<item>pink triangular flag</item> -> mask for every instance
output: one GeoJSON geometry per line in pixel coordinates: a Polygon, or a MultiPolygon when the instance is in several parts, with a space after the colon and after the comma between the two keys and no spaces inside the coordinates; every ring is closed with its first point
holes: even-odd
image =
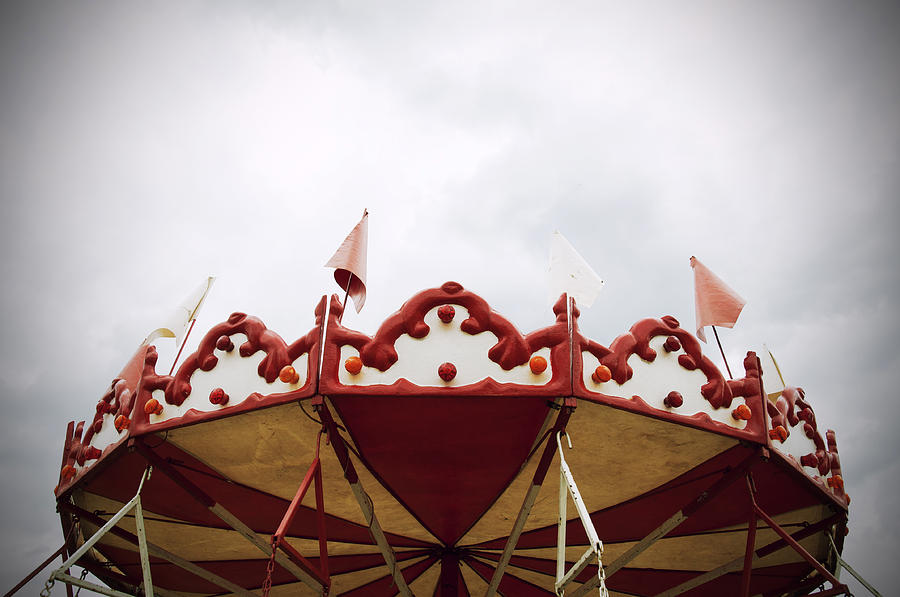
{"type": "Polygon", "coordinates": [[[361,310],[365,302],[366,296],[367,239],[368,233],[368,213],[365,209],[362,218],[349,234],[325,266],[335,268],[334,277],[337,283],[353,300],[357,313],[361,310]]]}
{"type": "Polygon", "coordinates": [[[706,342],[706,338],[703,328],[708,325],[717,325],[732,328],[746,303],[746,301],[696,258],[692,256],[690,262],[694,272],[695,298],[697,337],[706,342]]]}

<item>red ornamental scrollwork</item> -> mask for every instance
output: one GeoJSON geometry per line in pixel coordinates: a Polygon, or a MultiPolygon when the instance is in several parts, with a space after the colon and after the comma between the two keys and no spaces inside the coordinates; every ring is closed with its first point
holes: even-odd
{"type": "MultiPolygon", "coordinates": [[[[214,354],[216,349],[230,351],[233,347],[230,337],[235,334],[244,334],[248,339],[237,348],[241,357],[249,357],[262,350],[266,355],[260,363],[256,372],[269,383],[274,382],[284,368],[292,363],[301,355],[311,350],[318,340],[319,334],[318,326],[289,345],[276,333],[268,329],[260,319],[236,311],[224,322],[212,327],[202,339],[197,350],[186,359],[173,376],[157,375],[155,369],[157,354],[152,347],[145,364],[141,385],[142,403],[146,401],[154,390],[165,390],[165,402],[179,407],[191,393],[190,378],[197,370],[210,371],[218,364],[218,357],[214,354]]],[[[317,322],[324,316],[322,305],[316,308],[317,322]]]]}
{"type": "Polygon", "coordinates": [[[398,311],[385,320],[373,337],[345,328],[340,324],[343,308],[337,295],[331,296],[328,342],[339,346],[348,345],[358,350],[362,364],[385,372],[399,359],[394,344],[400,336],[405,334],[420,340],[429,334],[430,328],[424,320],[425,316],[431,309],[451,303],[466,308],[469,316],[459,324],[462,332],[473,335],[488,331],[494,334],[499,341],[488,350],[488,358],[506,371],[527,363],[534,352],[542,348],[550,348],[566,341],[567,333],[565,298],[560,297],[553,309],[557,322],[553,325],[523,336],[514,325],[493,310],[484,299],[466,290],[457,282],[447,282],[439,288],[422,291],[404,303],[398,311]]]}
{"type": "Polygon", "coordinates": [[[823,477],[830,473],[835,481],[828,481],[836,495],[844,495],[840,464],[834,431],[830,430],[826,432],[827,444],[819,431],[814,411],[806,398],[805,390],[798,387],[788,387],[783,390],[774,403],[766,401],[772,430],[784,429],[782,433],[785,440],[791,433],[791,428],[800,427],[804,435],[813,442],[815,450],[809,454],[801,455],[799,459],[801,465],[815,469],[823,477]]]}
{"type": "MultiPolygon", "coordinates": [[[[112,421],[130,422],[135,403],[135,388],[137,384],[141,365],[152,347],[141,346],[122,371],[112,382],[96,405],[94,414],[88,426],[84,420],[75,425],[73,421],[67,430],[64,467],[70,467],[68,475],[74,475],[74,465],[84,466],[88,461],[99,459],[102,454],[101,449],[91,445],[93,439],[101,430],[104,423],[104,416],[109,415],[112,421]]],[[[128,425],[116,430],[126,431],[128,425]]]]}
{"type": "MultiPolygon", "coordinates": [[[[628,364],[628,358],[635,354],[645,361],[654,362],[658,353],[650,345],[650,341],[656,337],[663,336],[667,338],[665,346],[667,351],[677,350],[674,345],[679,344],[684,351],[678,358],[679,365],[688,370],[700,369],[706,376],[708,381],[701,388],[701,394],[713,408],[729,408],[735,395],[732,388],[739,387],[728,384],[718,369],[711,360],[703,355],[699,341],[689,332],[680,328],[678,320],[669,315],[658,319],[644,319],[634,324],[628,332],[617,337],[608,348],[576,332],[576,339],[582,350],[589,352],[611,371],[612,379],[621,386],[633,377],[633,370],[628,364]]],[[[572,316],[577,318],[577,310],[572,316]]]]}

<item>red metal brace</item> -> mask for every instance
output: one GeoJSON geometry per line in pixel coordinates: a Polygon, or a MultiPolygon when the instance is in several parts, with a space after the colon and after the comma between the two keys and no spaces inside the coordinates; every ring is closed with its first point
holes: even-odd
{"type": "Polygon", "coordinates": [[[264,553],[271,556],[279,565],[316,591],[325,590],[329,584],[329,580],[322,577],[320,570],[306,563],[302,564],[272,548],[259,538],[255,531],[220,504],[212,497],[178,471],[175,466],[159,455],[140,438],[133,438],[133,445],[142,456],[156,469],[164,473],[167,477],[184,490],[196,501],[206,507],[209,512],[217,517],[248,540],[264,553]]]}
{"type": "MultiPolygon", "coordinates": [[[[813,567],[821,576],[832,584],[832,588],[815,594],[823,597],[827,595],[850,595],[849,589],[846,585],[842,584],[813,556],[808,552],[788,533],[769,516],[758,504],[756,500],[756,492],[751,478],[748,477],[748,487],[750,491],[750,498],[752,503],[753,525],[755,533],[755,520],[758,516],[789,545],[796,552],[813,567]]],[[[744,578],[742,584],[746,583],[749,592],[749,578],[747,556],[745,556],[744,578]]],[[[752,547],[748,547],[748,553],[752,553],[752,547]]],[[[748,546],[751,540],[748,532],[748,546]]]]}
{"type": "Polygon", "coordinates": [[[750,593],[750,582],[751,578],[757,526],[757,517],[755,511],[755,502],[756,488],[752,477],[752,473],[748,473],[746,477],[751,503],[750,515],[749,519],[741,586],[741,597],[749,597],[750,593]]]}
{"type": "Polygon", "coordinates": [[[327,543],[321,462],[319,456],[319,450],[324,429],[318,432],[315,456],[297,492],[272,538],[273,549],[281,549],[293,561],[299,565],[313,569],[312,564],[284,539],[311,484],[315,482],[316,511],[317,515],[321,578],[326,582],[324,589],[325,594],[330,584],[330,578],[328,564],[327,543]]]}
{"type": "Polygon", "coordinates": [[[341,465],[346,479],[366,521],[370,535],[384,558],[393,579],[397,591],[401,597],[413,597],[401,570],[397,564],[396,557],[376,517],[373,503],[363,488],[350,456],[349,451],[328,408],[320,394],[312,399],[312,406],[319,415],[327,433],[333,450],[341,465]]]}

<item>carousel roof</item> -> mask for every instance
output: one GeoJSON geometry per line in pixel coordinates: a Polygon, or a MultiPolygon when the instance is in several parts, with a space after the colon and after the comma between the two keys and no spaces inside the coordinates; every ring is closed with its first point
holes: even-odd
{"type": "Polygon", "coordinates": [[[155,347],[143,344],[97,403],[91,419],[68,426],[57,497],[64,529],[73,551],[140,493],[141,515],[125,515],[79,562],[112,587],[134,593],[144,577],[138,535],[146,534],[153,589],[163,595],[370,595],[556,595],[558,555],[572,578],[566,594],[580,595],[604,582],[612,595],[802,594],[831,579],[846,523],[849,498],[844,492],[834,433],[820,431],[810,401],[798,387],[767,395],[760,360],[749,351],[741,379],[726,379],[702,350],[698,339],[671,317],[641,320],[607,345],[580,334],[577,305],[561,296],[548,326],[524,335],[476,294],[450,282],[414,295],[370,336],[341,325],[343,306],[337,297],[320,299],[311,331],[289,343],[254,317],[239,312],[208,330],[197,348],[171,376],[158,373],[155,347]]]}

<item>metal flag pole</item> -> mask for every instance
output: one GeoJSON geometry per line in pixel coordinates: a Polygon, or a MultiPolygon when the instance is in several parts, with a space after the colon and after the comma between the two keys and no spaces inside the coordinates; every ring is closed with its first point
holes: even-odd
{"type": "Polygon", "coordinates": [[[721,343],[716,330],[716,327],[712,324],[712,328],[721,354],[725,363],[726,369],[728,373],[730,379],[734,379],[731,372],[721,343]]]}
{"type": "Polygon", "coordinates": [[[191,319],[191,324],[180,347],[172,364],[169,374],[171,376],[186,344],[188,338],[196,322],[196,319],[191,319]]]}
{"type": "Polygon", "coordinates": [[[342,322],[343,315],[347,309],[347,304],[349,295],[349,291],[353,275],[351,274],[348,279],[345,291],[345,296],[342,304],[343,308],[338,319],[338,323],[342,322]]]}

